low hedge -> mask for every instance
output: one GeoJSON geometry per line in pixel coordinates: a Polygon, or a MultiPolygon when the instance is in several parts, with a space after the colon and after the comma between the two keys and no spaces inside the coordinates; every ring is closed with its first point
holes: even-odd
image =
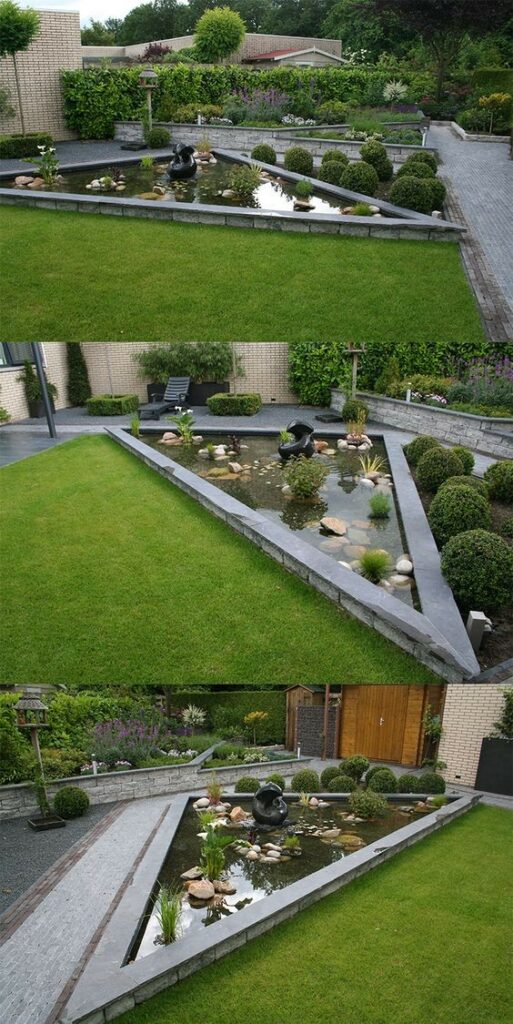
{"type": "Polygon", "coordinates": [[[209,411],[212,415],[219,415],[234,416],[243,415],[250,416],[256,414],[260,409],[262,405],[261,395],[258,393],[241,393],[235,394],[220,393],[210,396],[207,400],[207,404],[209,411]]]}
{"type": "Polygon", "coordinates": [[[7,159],[31,157],[38,157],[38,146],[49,146],[53,145],[53,141],[52,136],[44,132],[38,132],[25,135],[18,134],[6,135],[0,135],[0,159],[7,159]]]}
{"type": "Polygon", "coordinates": [[[88,399],[86,403],[87,409],[89,415],[107,416],[121,415],[137,411],[139,409],[140,401],[137,395],[132,395],[128,394],[115,396],[105,395],[94,396],[88,399]]]}

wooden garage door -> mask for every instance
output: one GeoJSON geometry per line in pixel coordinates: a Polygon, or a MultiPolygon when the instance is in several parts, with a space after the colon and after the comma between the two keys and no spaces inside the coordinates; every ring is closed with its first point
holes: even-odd
{"type": "Polygon", "coordinates": [[[425,695],[425,688],[421,686],[389,685],[344,686],[341,712],[342,718],[340,734],[339,757],[347,757],[359,753],[373,760],[395,762],[414,766],[419,760],[425,695]]]}

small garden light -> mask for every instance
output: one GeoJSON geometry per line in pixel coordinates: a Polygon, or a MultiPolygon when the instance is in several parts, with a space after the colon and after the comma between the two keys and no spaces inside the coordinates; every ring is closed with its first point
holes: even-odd
{"type": "Polygon", "coordinates": [[[141,88],[145,89],[148,113],[148,127],[151,132],[152,125],[152,90],[158,85],[158,77],[151,67],[145,67],[138,76],[138,81],[141,88]]]}

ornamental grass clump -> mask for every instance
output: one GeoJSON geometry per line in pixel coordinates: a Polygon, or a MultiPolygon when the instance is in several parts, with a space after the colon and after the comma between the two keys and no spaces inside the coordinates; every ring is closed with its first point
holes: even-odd
{"type": "Polygon", "coordinates": [[[214,827],[209,827],[206,832],[206,836],[201,844],[199,865],[205,877],[210,881],[219,880],[225,864],[225,849],[233,843],[233,839],[229,836],[222,836],[214,827]]]}
{"type": "Polygon", "coordinates": [[[383,493],[372,494],[369,503],[369,518],[374,519],[380,519],[380,520],[389,518],[391,509],[391,500],[389,496],[383,493]]]}
{"type": "Polygon", "coordinates": [[[434,497],[431,503],[428,516],[429,523],[437,544],[441,547],[452,537],[467,530],[480,529],[488,530],[492,524],[492,517],[489,503],[486,498],[481,495],[471,487],[460,486],[447,488],[442,487],[434,497]]]}
{"type": "Polygon", "coordinates": [[[359,560],[359,567],[361,575],[372,583],[377,584],[385,578],[391,569],[391,560],[389,555],[386,551],[379,549],[367,549],[361,556],[359,560]]]}
{"type": "Polygon", "coordinates": [[[320,462],[313,458],[308,459],[304,455],[292,460],[284,468],[284,478],[295,498],[305,499],[315,496],[329,475],[329,469],[320,462]]]}
{"type": "Polygon", "coordinates": [[[513,603],[513,550],[507,542],[497,534],[481,529],[475,529],[460,533],[449,540],[442,550],[441,565],[442,571],[458,603],[465,613],[474,608],[488,614],[513,603]]]}
{"type": "Polygon", "coordinates": [[[229,180],[229,186],[237,195],[239,199],[248,203],[252,201],[254,197],[254,193],[261,183],[260,170],[256,165],[241,165],[233,168],[230,173],[229,180]]]}
{"type": "Polygon", "coordinates": [[[166,945],[175,941],[179,934],[182,909],[182,893],[167,886],[162,886],[155,901],[156,915],[161,931],[160,937],[162,944],[166,945]]]}

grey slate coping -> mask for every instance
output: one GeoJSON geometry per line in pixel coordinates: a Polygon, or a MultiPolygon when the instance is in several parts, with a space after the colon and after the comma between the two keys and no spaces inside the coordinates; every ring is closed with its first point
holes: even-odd
{"type": "MultiPolygon", "coordinates": [[[[128,952],[136,936],[151,893],[166,855],[189,801],[187,795],[176,801],[167,813],[107,925],[101,939],[59,1020],[61,1024],[98,1024],[115,1018],[125,1011],[263,933],[389,859],[396,854],[443,827],[469,810],[479,801],[480,795],[474,793],[450,800],[446,805],[351,854],[269,895],[228,918],[171,945],[161,947],[147,956],[129,964],[125,963],[128,952]]],[[[347,797],[324,794],[332,802],[343,802],[347,797]]],[[[395,802],[404,802],[408,795],[395,796],[395,802]]]]}
{"type": "MultiPolygon", "coordinates": [[[[450,673],[450,681],[459,681],[474,676],[480,669],[466,633],[455,647],[453,639],[459,635],[454,628],[450,639],[428,616],[432,608],[424,608],[424,613],[418,612],[360,576],[345,569],[323,552],[312,547],[279,524],[271,521],[261,513],[250,508],[204,479],[132,436],[122,428],[106,429],[112,438],[206,507],[238,532],[253,540],[269,555],[310,583],[333,601],[396,642],[401,644],[401,636],[407,640],[406,650],[414,646],[416,656],[441,674],[450,673]]],[[[401,507],[401,480],[395,490],[401,507]]],[[[424,591],[429,605],[431,590],[426,586],[424,591]]],[[[453,611],[450,604],[446,610],[449,617],[453,611]]]]}

